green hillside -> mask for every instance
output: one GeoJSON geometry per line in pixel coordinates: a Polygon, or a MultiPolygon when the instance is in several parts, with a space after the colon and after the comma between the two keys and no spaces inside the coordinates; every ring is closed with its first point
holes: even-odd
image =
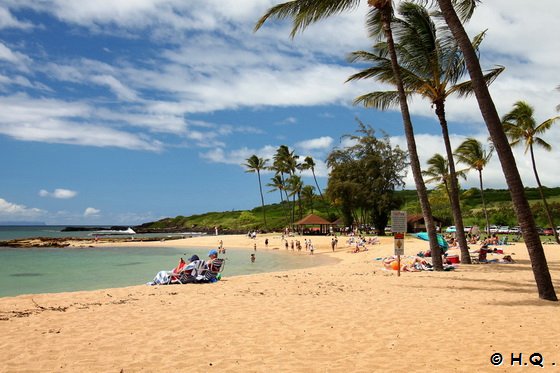
{"type": "MultiPolygon", "coordinates": [[[[289,224],[288,218],[292,208],[292,203],[284,202],[265,206],[267,223],[264,227],[262,207],[257,207],[251,210],[212,212],[202,214],[186,216],[178,216],[144,224],[138,227],[141,230],[198,231],[212,231],[218,226],[221,232],[244,233],[250,230],[257,229],[270,231],[275,230],[281,230],[289,224]]],[[[491,224],[513,226],[517,225],[510,196],[508,190],[486,189],[484,193],[491,224]]],[[[479,189],[464,190],[461,197],[462,211],[466,225],[485,225],[479,189]]],[[[322,202],[318,197],[311,206],[302,206],[301,212],[296,203],[295,214],[295,221],[311,213],[318,215],[330,221],[336,220],[339,216],[336,208],[322,202]]],[[[430,191],[430,198],[434,211],[434,215],[451,225],[452,221],[448,203],[444,197],[438,195],[439,191],[430,191]]],[[[533,213],[538,225],[547,226],[538,190],[534,188],[526,188],[527,196],[533,209],[533,213]]],[[[417,195],[415,190],[404,190],[395,192],[402,201],[401,210],[405,210],[411,213],[420,213],[417,195]]],[[[547,200],[553,212],[554,219],[560,224],[560,187],[544,189],[547,200]]]]}

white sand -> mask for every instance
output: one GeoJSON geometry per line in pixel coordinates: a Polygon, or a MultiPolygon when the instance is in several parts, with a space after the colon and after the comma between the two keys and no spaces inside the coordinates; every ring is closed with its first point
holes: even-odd
{"type": "MultiPolygon", "coordinates": [[[[149,287],[144,285],[96,291],[34,295],[0,298],[0,372],[151,372],[155,371],[198,372],[441,372],[512,371],[511,353],[523,353],[523,365],[535,351],[541,353],[547,370],[560,366],[560,304],[539,300],[525,247],[521,244],[504,246],[506,253],[513,253],[517,264],[494,264],[462,266],[455,272],[432,272],[404,273],[398,278],[395,271],[385,271],[375,258],[391,254],[393,250],[392,238],[382,238],[382,245],[370,246],[369,251],[355,254],[348,253],[341,239],[337,253],[330,253],[330,237],[313,237],[317,255],[332,255],[342,260],[337,264],[300,270],[227,278],[215,284],[149,287]],[[490,358],[496,351],[504,355],[504,362],[499,368],[491,365],[490,358]]],[[[252,247],[253,241],[243,236],[213,236],[158,243],[178,247],[215,247],[221,238],[226,247],[252,247]]],[[[556,289],[560,294],[560,245],[544,245],[556,289]]],[[[406,238],[405,245],[406,254],[414,254],[429,245],[414,238],[406,238]]],[[[256,239],[263,251],[265,235],[256,239]]],[[[269,240],[279,240],[278,236],[270,235],[269,240]]]]}

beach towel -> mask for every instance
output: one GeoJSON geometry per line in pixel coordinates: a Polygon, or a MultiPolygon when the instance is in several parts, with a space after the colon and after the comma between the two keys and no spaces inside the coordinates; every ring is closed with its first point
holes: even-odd
{"type": "Polygon", "coordinates": [[[177,278],[177,276],[181,274],[185,268],[187,264],[182,257],[177,266],[173,270],[169,271],[159,271],[154,278],[152,282],[148,282],[147,285],[165,285],[170,283],[173,278],[177,278]]]}
{"type": "Polygon", "coordinates": [[[147,285],[152,285],[150,286],[159,285],[165,285],[169,284],[172,275],[171,271],[161,271],[157,273],[152,282],[148,282],[147,285]]]}

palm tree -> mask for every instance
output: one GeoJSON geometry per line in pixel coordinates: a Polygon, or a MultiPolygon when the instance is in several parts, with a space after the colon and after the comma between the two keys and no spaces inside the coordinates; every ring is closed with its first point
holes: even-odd
{"type": "Polygon", "coordinates": [[[547,201],[545,197],[537,170],[534,152],[534,145],[539,146],[548,151],[553,147],[539,136],[546,132],[559,117],[554,117],[546,120],[538,125],[533,117],[534,109],[527,102],[519,101],[514,104],[514,109],[504,116],[502,120],[505,131],[510,140],[510,145],[513,147],[525,143],[525,154],[529,151],[531,156],[532,166],[542,201],[543,201],[549,224],[552,228],[556,242],[560,243],[551,213],[547,201]]]}
{"type": "Polygon", "coordinates": [[[245,160],[248,162],[243,165],[247,168],[246,172],[251,173],[257,173],[262,206],[263,212],[263,216],[265,229],[267,229],[267,224],[264,199],[262,188],[260,173],[261,170],[266,169],[266,164],[268,161],[268,159],[259,158],[257,155],[253,155],[245,160]]]}
{"type": "MultiPolygon", "coordinates": [[[[447,159],[437,152],[435,155],[428,159],[427,164],[429,165],[428,169],[422,171],[423,176],[430,177],[424,181],[427,183],[438,183],[444,187],[446,191],[448,198],[451,203],[451,199],[449,185],[449,168],[447,159]]],[[[461,170],[456,172],[457,176],[466,179],[465,171],[461,170]]]]}
{"type": "Polygon", "coordinates": [[[294,214],[295,216],[295,212],[296,196],[297,198],[298,205],[299,211],[299,218],[302,219],[303,211],[301,201],[301,193],[304,185],[302,180],[299,175],[293,174],[286,180],[290,193],[289,195],[293,197],[294,214]]]}
{"type": "Polygon", "coordinates": [[[304,170],[311,170],[317,189],[322,200],[323,199],[324,201],[323,195],[321,189],[318,184],[316,176],[314,171],[316,165],[312,157],[308,156],[306,156],[303,163],[301,165],[301,169],[304,170]]]}
{"type": "Polygon", "coordinates": [[[480,142],[474,138],[468,138],[456,149],[455,154],[457,157],[457,161],[466,165],[471,169],[477,170],[479,174],[479,180],[481,197],[486,223],[486,231],[489,235],[489,220],[484,195],[482,171],[490,161],[493,151],[492,146],[489,151],[486,151],[480,142]]]}
{"type": "MultiPolygon", "coordinates": [[[[448,189],[453,216],[457,230],[457,237],[461,252],[462,263],[470,264],[470,257],[465,235],[459,197],[459,189],[445,112],[445,102],[448,97],[454,94],[465,96],[472,93],[471,81],[458,83],[465,73],[465,63],[459,49],[448,28],[443,26],[437,27],[425,7],[409,2],[403,2],[399,7],[399,13],[404,17],[395,22],[394,33],[398,39],[396,50],[399,57],[399,64],[407,94],[418,94],[430,100],[440,123],[447,156],[449,171],[448,189]]],[[[395,84],[390,61],[387,57],[387,45],[379,42],[374,48],[374,52],[358,51],[350,55],[350,61],[365,61],[374,65],[352,76],[347,80],[354,80],[374,77],[385,83],[395,84]]],[[[374,92],[358,97],[354,102],[379,109],[384,109],[396,105],[397,92],[391,91],[374,92]]],[[[503,70],[503,66],[489,72],[485,77],[490,84],[503,70]]],[[[481,43],[484,33],[478,35],[472,43],[477,47],[481,43]]]]}
{"type": "MultiPolygon", "coordinates": [[[[422,178],[420,164],[415,140],[413,127],[406,99],[406,95],[398,65],[391,27],[393,16],[392,0],[367,0],[370,8],[367,21],[372,35],[378,36],[382,34],[385,36],[397,88],[404,130],[408,148],[411,166],[421,207],[423,212],[430,243],[430,248],[432,253],[434,269],[443,270],[440,248],[437,241],[435,227],[426,187],[422,178]]],[[[272,7],[260,18],[255,27],[256,31],[270,18],[284,19],[291,18],[293,22],[291,36],[294,37],[297,32],[303,30],[310,24],[339,13],[359,7],[360,0],[293,0],[272,7]]]]}
{"type": "Polygon", "coordinates": [[[284,159],[287,148],[285,145],[281,145],[277,150],[276,154],[273,157],[273,162],[272,166],[270,166],[269,170],[275,171],[276,175],[279,175],[281,179],[281,183],[283,187],[281,190],[284,190],[285,196],[288,201],[288,197],[287,192],[285,188],[286,184],[284,175],[288,173],[285,163],[284,159]]]}
{"type": "MultiPolygon", "coordinates": [[[[274,158],[273,165],[271,169],[281,176],[282,182],[284,186],[284,190],[287,202],[289,199],[288,192],[289,186],[288,180],[295,175],[300,166],[298,162],[299,157],[294,151],[290,151],[289,147],[285,145],[280,145],[273,158],[274,158]]],[[[295,219],[295,199],[293,199],[291,210],[291,225],[293,226],[295,219]]]]}
{"type": "Polygon", "coordinates": [[[271,182],[266,185],[271,188],[270,192],[279,191],[281,199],[281,204],[283,208],[286,217],[287,225],[285,226],[288,226],[290,221],[289,212],[285,212],[286,206],[284,202],[284,197],[283,192],[286,188],[284,182],[284,181],[279,173],[277,173],[271,178],[271,182]]]}
{"type": "MultiPolygon", "coordinates": [[[[518,221],[522,229],[523,236],[529,255],[540,299],[558,301],[554,288],[544,251],[528,201],[526,197],[523,184],[510,146],[499,116],[489,91],[481,69],[477,54],[454,7],[452,0],[437,0],[440,11],[458,44],[464,56],[478,104],[499,158],[511,195],[518,221]]],[[[468,19],[479,0],[455,0],[458,5],[457,9],[464,19],[468,19]]]]}
{"type": "Polygon", "coordinates": [[[312,214],[314,211],[313,201],[314,197],[314,190],[315,188],[311,185],[307,185],[305,186],[304,186],[301,193],[304,200],[307,201],[307,202],[312,214]]]}

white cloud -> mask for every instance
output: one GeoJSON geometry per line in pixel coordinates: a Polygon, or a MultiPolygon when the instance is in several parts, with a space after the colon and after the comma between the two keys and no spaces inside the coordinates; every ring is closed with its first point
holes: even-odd
{"type": "Polygon", "coordinates": [[[112,76],[108,75],[98,75],[100,76],[95,76],[91,78],[92,81],[101,85],[105,85],[109,87],[115,94],[119,99],[126,101],[134,101],[138,99],[135,92],[129,88],[124,86],[119,80],[112,76]]]}
{"type": "MultiPolygon", "coordinates": [[[[445,151],[441,136],[424,134],[416,136],[416,142],[421,168],[423,169],[427,168],[427,160],[432,157],[435,153],[439,153],[445,156],[445,151]]],[[[560,163],[560,152],[547,152],[539,148],[535,148],[535,155],[540,179],[542,184],[548,186],[558,186],[557,175],[553,172],[547,172],[547,165],[560,163]]],[[[500,162],[495,151],[489,163],[483,170],[483,182],[485,188],[505,188],[505,180],[500,162]]],[[[513,149],[516,162],[522,180],[525,187],[535,187],[537,186],[532,168],[531,160],[529,155],[524,154],[523,147],[513,149]]],[[[474,171],[469,171],[466,181],[461,179],[460,182],[462,188],[479,188],[478,172],[474,171]]],[[[408,150],[405,138],[401,136],[391,137],[391,144],[398,145],[404,150],[408,150]]],[[[415,184],[412,172],[409,168],[408,174],[405,180],[407,189],[415,189],[415,184]]],[[[467,138],[464,136],[456,136],[452,135],[451,140],[452,148],[455,149],[467,138]]],[[[483,134],[469,137],[474,137],[483,144],[488,144],[487,135],[483,134]]],[[[557,140],[560,141],[560,136],[555,135],[557,140]]],[[[465,167],[459,164],[457,168],[465,167]]],[[[429,189],[434,185],[427,185],[429,189]]]]}
{"type": "Polygon", "coordinates": [[[31,23],[21,21],[15,18],[8,10],[4,8],[0,8],[0,30],[3,29],[15,28],[16,29],[29,29],[33,27],[31,23]]]}
{"type": "Polygon", "coordinates": [[[296,143],[295,146],[298,150],[305,152],[316,150],[322,150],[331,149],[334,141],[332,137],[328,136],[321,136],[323,137],[303,141],[296,143]]]}
{"type": "Polygon", "coordinates": [[[29,57],[22,53],[13,51],[7,46],[0,41],[0,61],[5,61],[15,65],[16,68],[22,69],[26,70],[26,65],[32,61],[29,57]]]}
{"type": "Polygon", "coordinates": [[[43,216],[47,213],[45,211],[37,208],[31,208],[21,205],[9,202],[2,198],[0,198],[0,218],[7,220],[35,219],[39,217],[43,216]]]}
{"type": "Polygon", "coordinates": [[[158,141],[147,138],[141,134],[137,134],[121,131],[100,125],[76,122],[75,117],[87,118],[96,111],[86,104],[77,102],[72,103],[59,100],[35,99],[22,95],[7,97],[0,97],[0,106],[10,107],[9,112],[0,117],[0,133],[4,134],[16,139],[26,141],[34,141],[102,147],[118,147],[141,150],[158,151],[162,150],[162,144],[158,141]]]}
{"type": "Polygon", "coordinates": [[[215,148],[204,153],[200,153],[201,158],[211,162],[216,163],[233,164],[242,166],[246,161],[246,159],[250,157],[255,154],[251,149],[245,148],[234,150],[227,152],[220,148],[215,148]]]}
{"type": "Polygon", "coordinates": [[[213,149],[207,152],[198,154],[202,158],[214,163],[232,164],[242,166],[246,163],[246,159],[254,155],[269,161],[272,160],[277,148],[269,145],[267,145],[259,149],[250,149],[246,147],[229,151],[225,151],[224,149],[220,148],[213,149]]]}
{"type": "Polygon", "coordinates": [[[297,118],[290,116],[276,123],[276,124],[281,125],[289,125],[296,124],[297,122],[297,118]]]}
{"type": "Polygon", "coordinates": [[[70,199],[76,196],[77,192],[72,190],[64,189],[58,188],[60,189],[56,189],[52,192],[50,192],[44,189],[40,190],[39,195],[42,197],[50,197],[58,199],[70,199]]]}
{"type": "MultiPolygon", "coordinates": [[[[269,22],[255,34],[252,29],[256,21],[276,1],[268,0],[237,0],[234,7],[225,7],[219,0],[143,0],[133,1],[88,0],[77,2],[58,0],[5,0],[5,9],[0,9],[0,27],[22,27],[30,24],[12,17],[8,10],[31,10],[51,15],[59,21],[86,28],[83,34],[110,34],[118,38],[138,40],[140,34],[149,36],[144,41],[149,46],[141,58],[123,49],[116,60],[103,60],[108,54],[103,52],[99,60],[71,55],[60,59],[46,50],[42,60],[34,61],[24,54],[0,43],[0,59],[11,64],[28,65],[35,69],[26,75],[0,74],[0,84],[42,90],[52,89],[55,97],[59,84],[68,84],[76,94],[72,100],[31,98],[25,95],[0,96],[0,106],[11,108],[0,115],[0,133],[19,140],[158,151],[165,147],[158,134],[173,134],[199,147],[213,147],[200,155],[206,161],[241,165],[252,153],[271,159],[275,149],[229,149],[225,138],[241,128],[215,125],[198,126],[185,120],[190,113],[211,113],[222,110],[246,108],[332,105],[348,105],[356,95],[384,88],[370,81],[343,83],[360,66],[343,63],[344,56],[351,51],[368,48],[371,42],[366,36],[364,20],[367,9],[365,0],[356,11],[342,14],[310,26],[293,40],[289,38],[290,22],[269,22]],[[108,90],[95,100],[80,96],[80,87],[90,88],[92,84],[108,90]],[[48,82],[40,82],[36,75],[50,76],[48,82]]],[[[500,115],[507,112],[515,101],[525,99],[536,107],[536,118],[547,118],[555,114],[554,107],[560,103],[560,92],[553,90],[560,82],[554,80],[560,55],[560,38],[556,37],[556,15],[560,13],[560,1],[544,0],[532,4],[528,17],[525,2],[508,0],[481,3],[468,27],[471,36],[488,27],[487,36],[482,45],[481,56],[483,69],[505,64],[506,70],[490,88],[500,115]]],[[[451,98],[445,102],[451,133],[476,133],[483,140],[486,131],[476,101],[451,98]]],[[[417,133],[419,149],[423,162],[437,149],[443,152],[440,136],[417,133]]],[[[328,136],[296,143],[305,151],[325,151],[334,141],[328,136]]],[[[412,115],[434,118],[433,109],[424,101],[416,99],[410,104],[412,115]]],[[[496,156],[488,171],[488,183],[503,187],[501,171],[496,156]]],[[[515,151],[524,180],[532,180],[525,158],[515,151]]],[[[552,128],[547,135],[553,145],[560,141],[560,128],[552,128]]],[[[544,154],[539,150],[537,159],[557,159],[557,152],[544,154]]],[[[551,171],[542,175],[544,183],[557,184],[551,171]]],[[[284,122],[296,124],[296,116],[289,116],[284,122]]],[[[318,165],[319,173],[326,175],[326,167],[318,165]]],[[[454,134],[457,145],[463,137],[454,134]]],[[[413,187],[410,172],[407,185],[413,187]]],[[[39,53],[30,54],[36,59],[41,58],[39,53]]]]}
{"type": "Polygon", "coordinates": [[[101,211],[98,209],[91,207],[89,207],[85,209],[83,216],[86,217],[98,217],[101,211]]]}

